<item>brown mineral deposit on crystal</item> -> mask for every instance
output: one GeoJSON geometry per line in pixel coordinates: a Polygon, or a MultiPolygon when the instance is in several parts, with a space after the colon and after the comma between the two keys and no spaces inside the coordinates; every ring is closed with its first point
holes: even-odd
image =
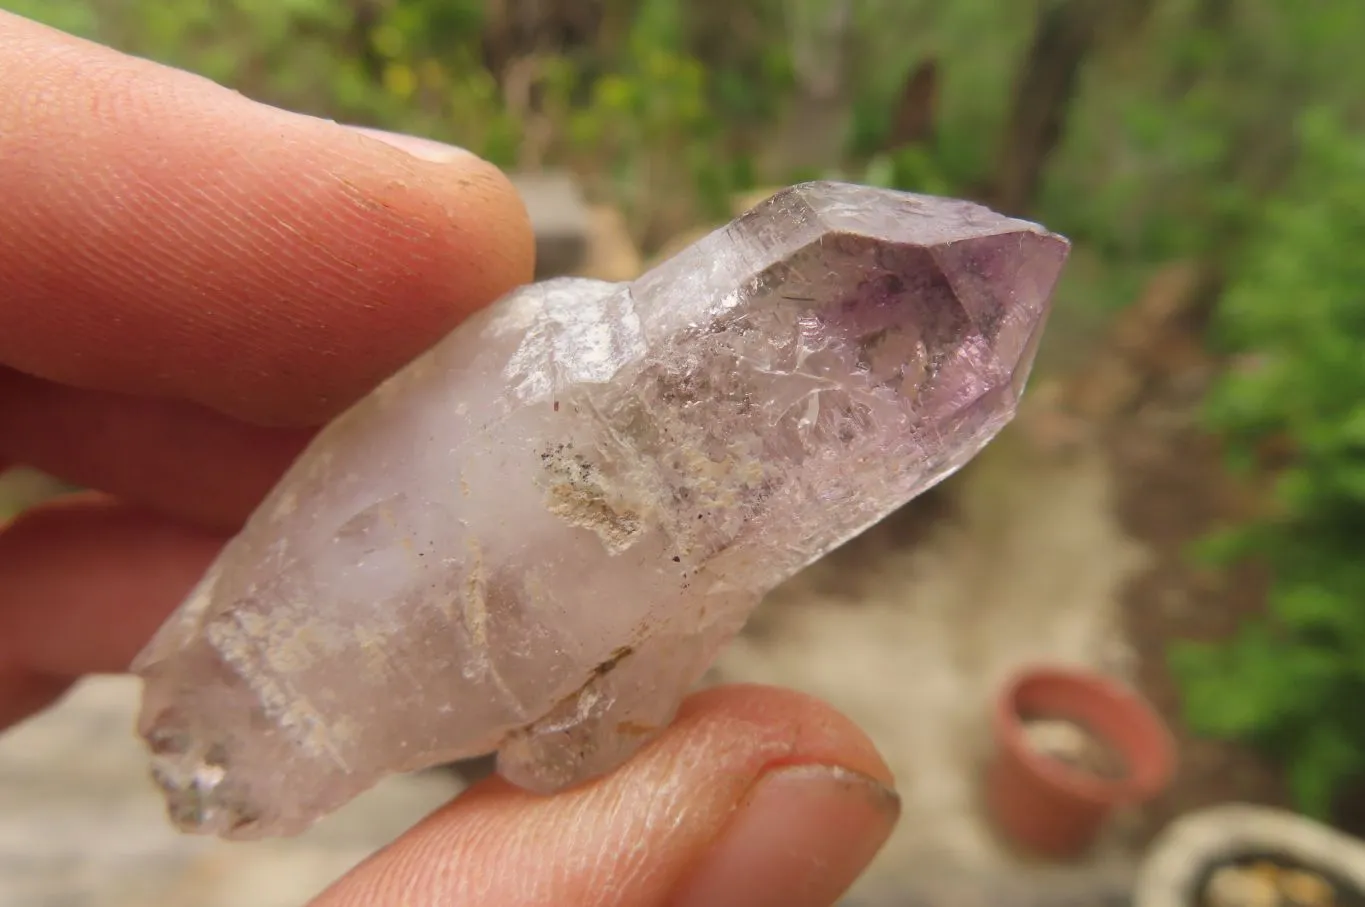
{"type": "Polygon", "coordinates": [[[1014,416],[1069,246],[1059,235],[967,202],[822,181],[784,190],[627,284],[568,277],[526,286],[473,317],[323,430],[135,662],[145,684],[140,726],[175,822],[187,831],[251,838],[297,833],[385,776],[494,752],[501,775],[530,791],[551,792],[613,770],[670,722],[679,703],[769,589],[962,467],[1014,416]]]}

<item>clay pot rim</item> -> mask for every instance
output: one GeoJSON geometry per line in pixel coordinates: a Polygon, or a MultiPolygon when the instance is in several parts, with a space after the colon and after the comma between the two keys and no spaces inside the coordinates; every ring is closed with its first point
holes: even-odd
{"type": "MultiPolygon", "coordinates": [[[[1149,704],[1117,682],[1096,672],[1052,666],[1035,666],[1017,670],[998,696],[994,723],[999,744],[1011,750],[1016,759],[1040,777],[1076,798],[1104,807],[1142,802],[1163,791],[1174,771],[1175,743],[1172,734],[1149,704]],[[1040,681],[1072,685],[1126,713],[1141,727],[1142,734],[1156,742],[1157,758],[1140,760],[1116,741],[1102,737],[1104,743],[1119,752],[1131,768],[1130,773],[1119,779],[1105,779],[1070,767],[1033,749],[1024,736],[1024,721],[1019,708],[1020,696],[1027,686],[1040,681]]],[[[1065,714],[1057,714],[1058,719],[1069,720],[1065,714]]]]}

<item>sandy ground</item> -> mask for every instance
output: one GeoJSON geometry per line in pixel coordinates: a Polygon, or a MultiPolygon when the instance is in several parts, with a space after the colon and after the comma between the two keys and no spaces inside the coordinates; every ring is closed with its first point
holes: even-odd
{"type": "MultiPolygon", "coordinates": [[[[931,499],[922,500],[777,590],[716,669],[720,679],[779,683],[819,695],[849,713],[874,737],[897,775],[905,812],[897,835],[850,897],[850,904],[887,907],[916,903],[999,903],[995,890],[1011,892],[1010,903],[1053,903],[1046,893],[1119,887],[1128,867],[1121,827],[1082,870],[1033,868],[1003,850],[979,815],[977,776],[989,748],[986,722],[993,691],[1019,665],[1039,661],[1097,666],[1124,675],[1132,662],[1117,634],[1117,598],[1145,557],[1114,523],[1109,476],[1100,453],[1085,446],[1042,452],[1024,428],[1013,430],[931,499]]],[[[441,772],[393,779],[297,840],[237,846],[175,835],[167,826],[131,728],[137,685],[125,678],[97,678],[86,683],[61,705],[0,739],[0,904],[70,907],[152,904],[180,907],[293,907],[455,792],[455,782],[441,772]]]]}

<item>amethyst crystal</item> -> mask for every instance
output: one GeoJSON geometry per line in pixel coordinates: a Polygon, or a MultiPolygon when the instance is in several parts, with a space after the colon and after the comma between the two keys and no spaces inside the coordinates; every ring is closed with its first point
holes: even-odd
{"type": "Polygon", "coordinates": [[[496,751],[498,771],[517,785],[547,793],[612,770],[670,721],[677,705],[768,589],[963,466],[1013,417],[1069,244],[1034,224],[1007,218],[971,203],[835,183],[813,183],[787,189],[628,285],[566,278],[524,287],[471,319],[323,430],[138,659],[135,669],[147,681],[140,725],[175,821],[184,829],[244,838],[295,833],[386,775],[496,751]]]}

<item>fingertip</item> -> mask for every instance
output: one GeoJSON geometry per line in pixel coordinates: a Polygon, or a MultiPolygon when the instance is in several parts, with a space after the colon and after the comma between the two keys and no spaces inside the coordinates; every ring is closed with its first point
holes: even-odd
{"type": "Polygon", "coordinates": [[[716,840],[692,870],[688,872],[669,902],[670,907],[827,907],[847,889],[885,843],[900,812],[900,800],[893,790],[869,776],[839,766],[804,764],[769,770],[750,790],[716,840]]]}
{"type": "Polygon", "coordinates": [[[754,901],[752,906],[813,907],[847,887],[880,847],[895,822],[898,802],[890,786],[890,773],[867,736],[829,706],[799,693],[755,686],[710,689],[689,699],[670,729],[614,774],[552,797],[536,797],[495,778],[484,781],[353,872],[315,902],[315,907],[403,905],[407,907],[453,903],[571,907],[582,904],[663,905],[727,907],[748,902],[713,900],[718,892],[732,891],[747,897],[761,891],[779,900],[754,901]],[[749,882],[731,876],[738,872],[752,877],[749,882]]]}
{"type": "Polygon", "coordinates": [[[13,18],[0,21],[0,83],[7,86],[0,98],[0,189],[8,214],[0,223],[0,279],[7,291],[0,313],[0,361],[51,381],[124,393],[185,398],[251,421],[275,424],[316,424],[336,413],[453,328],[470,313],[532,277],[534,244],[526,210],[510,181],[496,167],[467,153],[437,162],[341,125],[261,105],[199,77],[131,57],[13,18]]]}
{"type": "Polygon", "coordinates": [[[841,765],[894,787],[895,777],[870,738],[852,720],[825,701],[804,692],[759,684],[737,683],[711,687],[694,694],[683,702],[673,726],[685,730],[688,738],[705,747],[737,746],[746,759],[760,759],[765,766],[811,762],[841,765]]]}
{"type": "MultiPolygon", "coordinates": [[[[359,138],[362,145],[391,161],[391,166],[374,168],[376,176],[414,166],[421,170],[451,234],[447,239],[443,266],[459,270],[460,295],[472,300],[469,309],[493,300],[532,279],[534,272],[535,241],[528,211],[519,192],[503,169],[467,150],[421,137],[327,122],[326,128],[337,133],[333,140],[342,143],[341,133],[359,138]]],[[[285,114],[290,118],[311,119],[293,114],[285,114]]]]}
{"type": "Polygon", "coordinates": [[[350,126],[355,132],[396,148],[420,159],[435,163],[449,163],[478,157],[466,149],[417,136],[360,126],[350,126]]]}

